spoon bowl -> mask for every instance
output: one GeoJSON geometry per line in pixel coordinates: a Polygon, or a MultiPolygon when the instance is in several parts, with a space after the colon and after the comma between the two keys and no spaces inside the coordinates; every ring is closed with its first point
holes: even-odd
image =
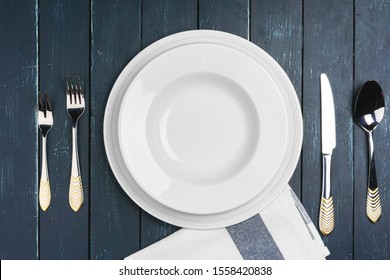
{"type": "Polygon", "coordinates": [[[381,205],[379,191],[376,174],[374,155],[373,131],[382,120],[384,116],[385,106],[385,102],[383,92],[379,84],[375,81],[368,81],[362,87],[357,96],[355,104],[355,117],[358,124],[367,132],[369,147],[369,161],[368,184],[366,202],[366,212],[367,216],[372,223],[377,223],[381,215],[381,205]]]}
{"type": "Polygon", "coordinates": [[[384,95],[382,90],[379,84],[375,81],[367,81],[363,86],[358,94],[355,105],[355,116],[358,123],[365,131],[373,131],[382,120],[384,115],[385,108],[385,104],[384,95]]]}

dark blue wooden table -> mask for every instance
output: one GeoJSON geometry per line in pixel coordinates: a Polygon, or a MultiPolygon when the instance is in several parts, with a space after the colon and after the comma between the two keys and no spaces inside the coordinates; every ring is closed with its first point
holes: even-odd
{"type": "Polygon", "coordinates": [[[390,125],[388,112],[375,133],[377,170],[383,205],[383,216],[377,225],[371,224],[365,216],[365,202],[367,174],[367,141],[364,133],[354,122],[352,116],[353,100],[361,85],[367,80],[376,79],[384,89],[386,101],[390,106],[390,2],[382,0],[240,0],[166,0],[162,1],[146,0],[113,1],[97,0],[86,1],[74,0],[2,0],[0,4],[0,253],[1,259],[120,259],[174,232],[177,228],[157,220],[143,211],[128,198],[115,180],[106,158],[102,135],[102,128],[105,105],[112,86],[124,66],[143,48],[164,36],[181,31],[195,29],[216,29],[236,34],[253,42],[271,54],[280,64],[293,82],[302,106],[304,125],[304,140],[301,159],[290,184],[303,202],[313,220],[317,224],[321,183],[319,73],[327,72],[333,87],[337,122],[337,147],[334,152],[332,177],[334,190],[336,224],[334,232],[324,240],[331,251],[330,259],[390,259],[390,125]],[[85,190],[85,205],[76,213],[70,209],[67,201],[71,159],[71,131],[70,120],[65,109],[65,74],[79,72],[86,88],[87,106],[79,128],[80,161],[85,190]],[[52,205],[46,213],[39,210],[37,200],[39,165],[37,117],[37,91],[48,91],[52,100],[55,123],[48,137],[48,157],[52,188],[52,205]]]}

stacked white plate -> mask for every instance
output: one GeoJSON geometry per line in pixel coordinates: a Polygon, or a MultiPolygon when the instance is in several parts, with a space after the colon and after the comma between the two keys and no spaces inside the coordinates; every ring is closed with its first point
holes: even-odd
{"type": "Polygon", "coordinates": [[[115,176],[126,193],[143,209],[159,219],[181,227],[205,229],[223,227],[241,222],[259,212],[278,196],[290,179],[299,158],[302,142],[302,116],[296,93],[289,79],[281,67],[264,51],[250,42],[237,36],[222,32],[201,30],[178,33],[160,40],[143,50],[127,65],[118,78],[110,94],[105,113],[104,126],[104,140],[108,159],[115,176]]]}

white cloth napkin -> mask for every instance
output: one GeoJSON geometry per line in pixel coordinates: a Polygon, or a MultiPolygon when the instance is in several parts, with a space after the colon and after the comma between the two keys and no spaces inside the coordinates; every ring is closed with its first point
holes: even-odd
{"type": "Polygon", "coordinates": [[[246,259],[298,259],[302,260],[311,259],[325,259],[329,252],[303,206],[290,187],[286,186],[281,195],[259,214],[241,223],[225,228],[205,230],[181,229],[162,240],[150,246],[127,257],[126,259],[175,259],[190,260],[235,259],[239,260],[246,259]]]}

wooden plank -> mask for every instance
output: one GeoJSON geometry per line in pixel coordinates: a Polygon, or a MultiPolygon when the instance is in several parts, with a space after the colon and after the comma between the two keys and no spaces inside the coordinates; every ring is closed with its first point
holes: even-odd
{"type": "Polygon", "coordinates": [[[103,132],[103,121],[105,108],[110,91],[116,79],[124,67],[139,51],[141,47],[141,0],[115,1],[96,0],[92,2],[91,29],[91,139],[90,147],[91,155],[90,169],[91,197],[90,230],[90,259],[122,259],[135,251],[139,250],[140,236],[140,209],[124,192],[117,182],[110,169],[106,155],[102,136],[103,132]]]}
{"type": "MultiPolygon", "coordinates": [[[[279,0],[274,1],[252,1],[251,12],[251,41],[269,53],[281,66],[286,72],[295,87],[299,99],[301,102],[302,94],[302,40],[303,36],[302,31],[302,1],[288,0],[290,1],[279,0]]],[[[299,198],[301,196],[301,161],[299,161],[296,169],[289,183],[299,198]]]]}
{"type": "Polygon", "coordinates": [[[0,103],[2,108],[0,112],[0,153],[1,157],[0,174],[0,259],[38,259],[38,207],[37,200],[38,160],[37,115],[38,63],[38,5],[37,1],[22,1],[0,1],[0,16],[1,20],[0,29],[0,59],[2,66],[0,70],[0,103]]]}
{"type": "Polygon", "coordinates": [[[142,46],[143,48],[158,40],[171,34],[192,29],[196,29],[197,25],[197,0],[163,0],[155,1],[147,0],[142,2],[142,46]]]}
{"type": "Polygon", "coordinates": [[[303,203],[314,223],[318,225],[318,216],[321,187],[321,176],[322,172],[321,161],[320,102],[320,90],[319,77],[321,73],[326,73],[332,86],[335,103],[337,146],[333,152],[331,182],[333,189],[333,193],[335,209],[335,228],[331,235],[323,240],[331,251],[330,259],[352,259],[353,253],[353,135],[351,114],[352,110],[353,56],[353,1],[326,1],[317,0],[305,2],[303,24],[304,28],[303,83],[303,95],[302,99],[304,124],[304,139],[302,161],[302,193],[303,203]]]}
{"type": "MultiPolygon", "coordinates": [[[[142,3],[142,47],[145,47],[159,39],[171,34],[178,32],[197,28],[197,0],[171,0],[151,1],[149,0],[142,3]]],[[[161,239],[178,229],[171,225],[162,222],[151,216],[142,210],[141,217],[141,248],[145,247],[161,239]]]]}
{"type": "Polygon", "coordinates": [[[212,29],[231,33],[242,37],[249,40],[249,34],[250,30],[249,26],[250,18],[250,0],[216,0],[212,1],[204,0],[199,0],[199,29],[212,29]]]}
{"type": "MultiPolygon", "coordinates": [[[[356,259],[390,259],[390,187],[390,174],[389,170],[390,160],[388,155],[390,132],[388,108],[383,120],[374,132],[374,138],[376,169],[382,204],[382,216],[377,224],[371,224],[366,216],[365,207],[367,184],[368,162],[368,145],[365,132],[355,124],[354,129],[354,158],[355,164],[354,168],[355,180],[354,188],[355,200],[354,210],[355,231],[354,246],[356,259]]],[[[376,80],[381,86],[384,91],[386,105],[390,104],[390,51],[389,47],[390,33],[390,3],[386,1],[366,1],[356,0],[355,5],[355,71],[354,98],[361,87],[367,80],[376,80]]]]}
{"type": "Polygon", "coordinates": [[[45,212],[41,212],[40,227],[40,258],[45,259],[88,259],[89,253],[89,168],[89,69],[89,2],[73,0],[62,1],[40,0],[39,20],[40,40],[40,90],[49,92],[53,107],[54,125],[48,136],[48,160],[52,191],[52,200],[50,208],[45,212]],[[84,204],[78,212],[74,212],[69,205],[68,200],[71,160],[71,120],[67,113],[65,94],[67,73],[79,73],[86,93],[86,109],[79,122],[79,131],[78,138],[80,162],[84,191],[84,204]]]}

